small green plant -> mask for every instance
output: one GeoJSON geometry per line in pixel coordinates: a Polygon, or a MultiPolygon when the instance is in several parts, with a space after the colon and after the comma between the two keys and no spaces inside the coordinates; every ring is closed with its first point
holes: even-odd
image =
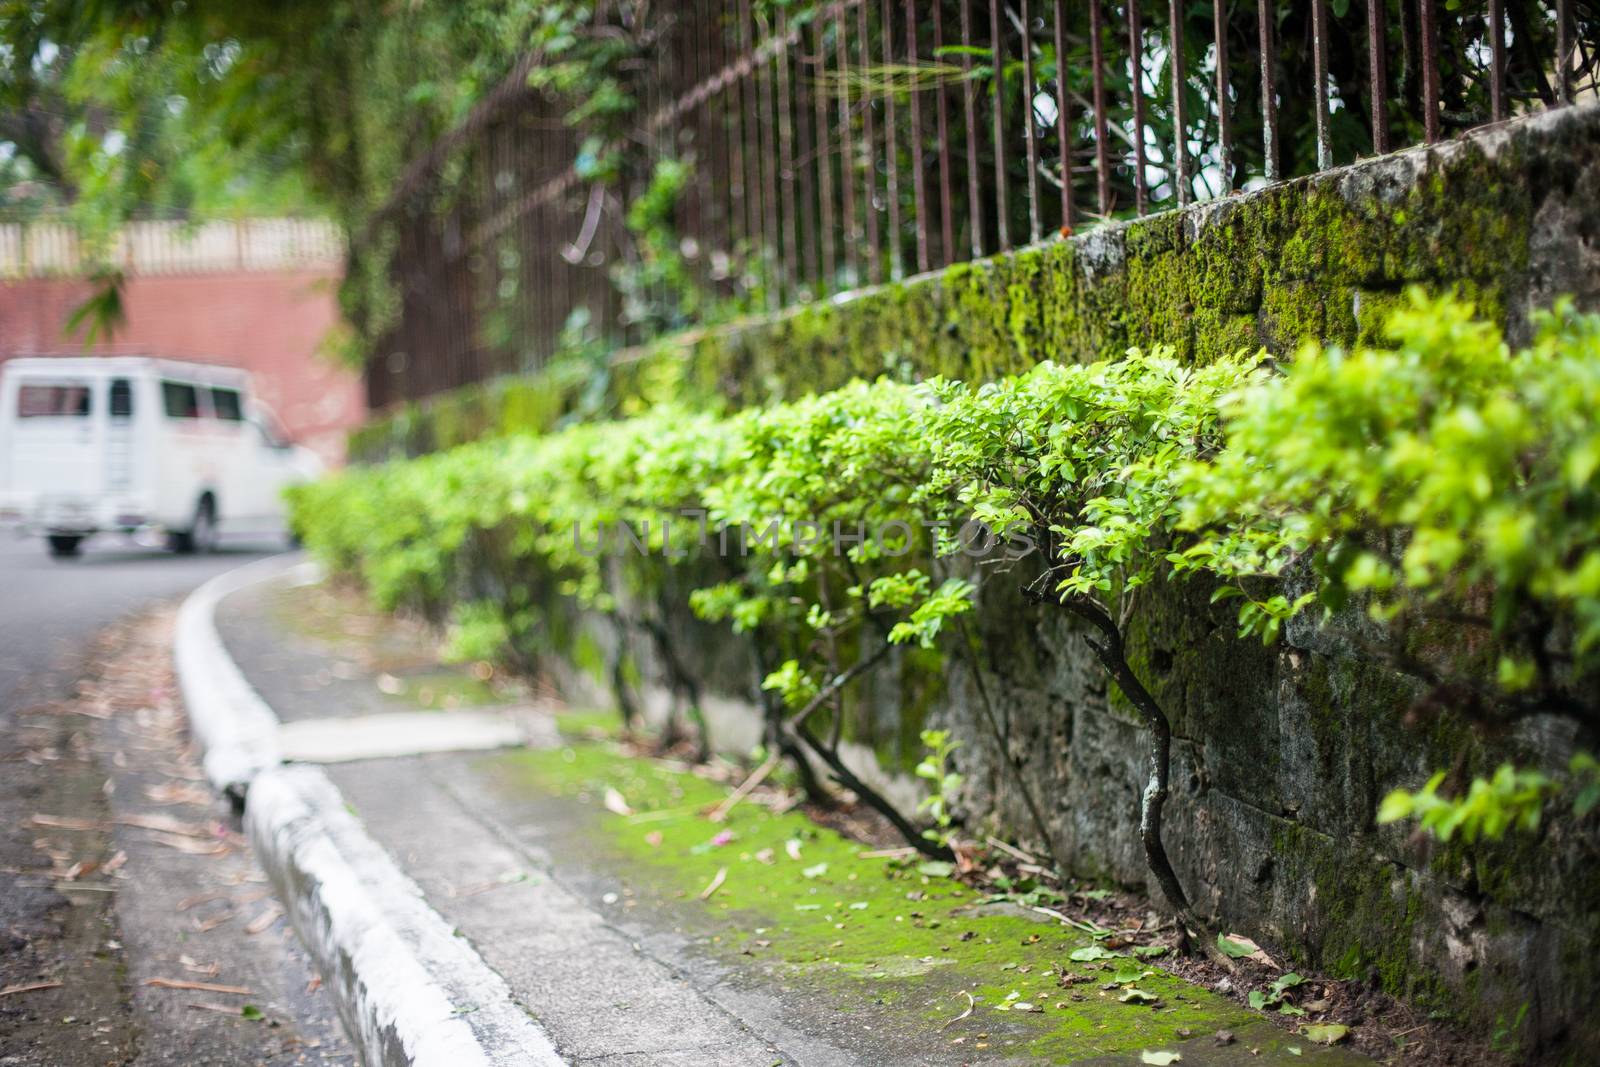
{"type": "Polygon", "coordinates": [[[919,734],[927,752],[915,769],[916,776],[928,782],[928,791],[919,806],[919,810],[926,812],[935,825],[923,831],[923,836],[945,846],[952,844],[954,819],[950,811],[951,800],[963,781],[963,777],[951,768],[951,756],[961,746],[961,742],[953,738],[948,730],[924,730],[919,734]]]}

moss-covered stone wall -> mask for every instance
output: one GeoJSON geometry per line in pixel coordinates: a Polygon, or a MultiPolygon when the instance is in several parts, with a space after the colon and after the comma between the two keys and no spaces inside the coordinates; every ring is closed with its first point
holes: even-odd
{"type": "MultiPolygon", "coordinates": [[[[1196,362],[1245,345],[1286,353],[1306,339],[1345,343],[1375,339],[1386,313],[1408,284],[1463,290],[1522,336],[1530,313],[1563,292],[1600,308],[1600,106],[1585,106],[1202,206],[1102,228],[1074,238],[617,355],[605,384],[614,408],[666,395],[737,405],[827,388],[861,375],[992,377],[1047,359],[1083,359],[1137,345],[1169,344],[1196,362]]],[[[1437,845],[1372,819],[1383,793],[1449,765],[1480,774],[1507,758],[1558,767],[1579,738],[1559,721],[1530,720],[1511,735],[1482,740],[1445,713],[1419,720],[1408,683],[1307,625],[1274,650],[1233,640],[1233,618],[1197,591],[1171,590],[1166,608],[1131,638],[1136,660],[1175,720],[1175,787],[1166,837],[1185,885],[1202,910],[1304,965],[1360,979],[1475,1023],[1508,1048],[1583,1049],[1600,1040],[1600,1022],[1588,1009],[1600,994],[1600,843],[1594,829],[1555,819],[1534,836],[1490,846],[1437,845]]],[[[1142,773],[1138,723],[1107,684],[1069,620],[989,582],[975,620],[983,653],[975,660],[1002,731],[986,725],[970,664],[958,660],[942,679],[923,678],[912,663],[876,676],[856,700],[860,739],[887,763],[904,763],[918,723],[947,723],[962,737],[963,809],[971,827],[989,826],[1043,847],[1028,808],[1043,810],[1049,849],[1078,874],[1140,884],[1146,873],[1135,830],[1142,773]]],[[[593,378],[547,376],[490,383],[372,421],[352,449],[367,458],[438,448],[478,436],[548,427],[594,391],[593,378]]],[[[713,639],[700,664],[710,693],[730,703],[749,698],[753,673],[713,639]]]]}
{"type": "MultiPolygon", "coordinates": [[[[1375,338],[1390,306],[1411,283],[1463,291],[1519,332],[1528,312],[1563,291],[1595,299],[1599,187],[1590,162],[1600,148],[1600,108],[1568,108],[1456,142],[1407,152],[1190,208],[1113,225],[897,283],[796,307],[778,316],[680,335],[613,357],[606,385],[613,402],[624,406],[644,395],[676,395],[722,403],[746,403],[838,386],[853,377],[946,375],[978,380],[1025,368],[1043,359],[1085,359],[1135,346],[1170,344],[1195,361],[1246,345],[1286,353],[1308,338],[1344,344],[1375,338]]],[[[568,368],[540,375],[494,380],[377,416],[353,435],[351,454],[362,459],[421,452],[486,435],[547,428],[595,387],[591,375],[568,368]]]]}

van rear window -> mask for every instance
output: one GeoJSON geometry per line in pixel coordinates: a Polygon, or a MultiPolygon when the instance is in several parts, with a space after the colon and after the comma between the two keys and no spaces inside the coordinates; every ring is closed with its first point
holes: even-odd
{"type": "Polygon", "coordinates": [[[119,378],[112,380],[109,393],[109,405],[110,415],[114,418],[130,418],[133,414],[133,396],[131,384],[128,379],[119,378]]]}
{"type": "Polygon", "coordinates": [[[91,411],[91,389],[88,383],[74,384],[24,384],[18,389],[18,418],[59,417],[87,417],[91,411]]]}
{"type": "Polygon", "coordinates": [[[164,410],[168,417],[189,419],[198,418],[200,414],[198,389],[191,384],[168,381],[162,381],[162,390],[164,410]]]}
{"type": "Polygon", "coordinates": [[[240,395],[237,390],[221,388],[212,388],[211,393],[213,411],[216,418],[231,421],[239,421],[243,419],[242,407],[240,395]]]}

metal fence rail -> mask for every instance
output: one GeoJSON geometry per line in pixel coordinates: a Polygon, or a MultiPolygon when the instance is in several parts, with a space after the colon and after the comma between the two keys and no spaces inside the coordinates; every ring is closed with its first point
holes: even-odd
{"type": "Polygon", "coordinates": [[[756,0],[687,0],[612,26],[637,46],[627,77],[638,105],[629,127],[600,142],[565,121],[569,103],[526,90],[526,60],[447,152],[431,151],[356,254],[384,256],[398,295],[368,371],[370,401],[380,407],[496,375],[535,369],[566,349],[626,344],[732,312],[779,307],[993,253],[1114,218],[1205,200],[1594,96],[1600,5],[1582,2],[1389,0],[845,0],[807,5],[756,0]]]}

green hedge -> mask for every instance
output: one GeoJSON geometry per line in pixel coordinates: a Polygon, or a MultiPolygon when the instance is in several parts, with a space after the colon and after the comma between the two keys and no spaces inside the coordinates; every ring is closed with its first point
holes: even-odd
{"type": "MultiPolygon", "coordinates": [[[[1242,352],[1194,369],[1163,348],[1087,364],[1045,364],[994,383],[857,381],[830,392],[726,415],[661,406],[627,418],[486,442],[342,474],[293,493],[294,526],[331,570],[359,577],[381,606],[415,608],[448,625],[461,655],[520,655],[555,640],[552,603],[599,614],[655,641],[685,711],[695,714],[699,689],[672,648],[675,604],[742,635],[760,669],[773,750],[811,753],[859,792],[837,760],[847,690],[899,645],[918,649],[923,672],[971,651],[964,620],[979,584],[1004,577],[1080,619],[1111,679],[1144,717],[1160,772],[1145,803],[1164,799],[1166,717],[1121,649],[1149,582],[1196,577],[1239,603],[1239,634],[1273,641],[1287,620],[1304,615],[1324,626],[1357,625],[1369,654],[1427,684],[1429,695],[1476,720],[1503,723],[1534,712],[1565,714],[1594,730],[1600,607],[1600,319],[1561,308],[1542,318],[1536,343],[1515,353],[1467,304],[1416,295],[1391,319],[1391,348],[1306,348],[1285,368],[1242,352]]],[[[1444,796],[1438,780],[1385,801],[1384,818],[1417,815],[1440,836],[1498,836],[1513,824],[1532,827],[1552,794],[1570,789],[1580,815],[1595,803],[1595,762],[1584,755],[1567,775],[1513,767],[1444,796]]],[[[1158,822],[1146,851],[1169,900],[1183,912],[1183,889],[1163,876],[1158,822]]]]}

